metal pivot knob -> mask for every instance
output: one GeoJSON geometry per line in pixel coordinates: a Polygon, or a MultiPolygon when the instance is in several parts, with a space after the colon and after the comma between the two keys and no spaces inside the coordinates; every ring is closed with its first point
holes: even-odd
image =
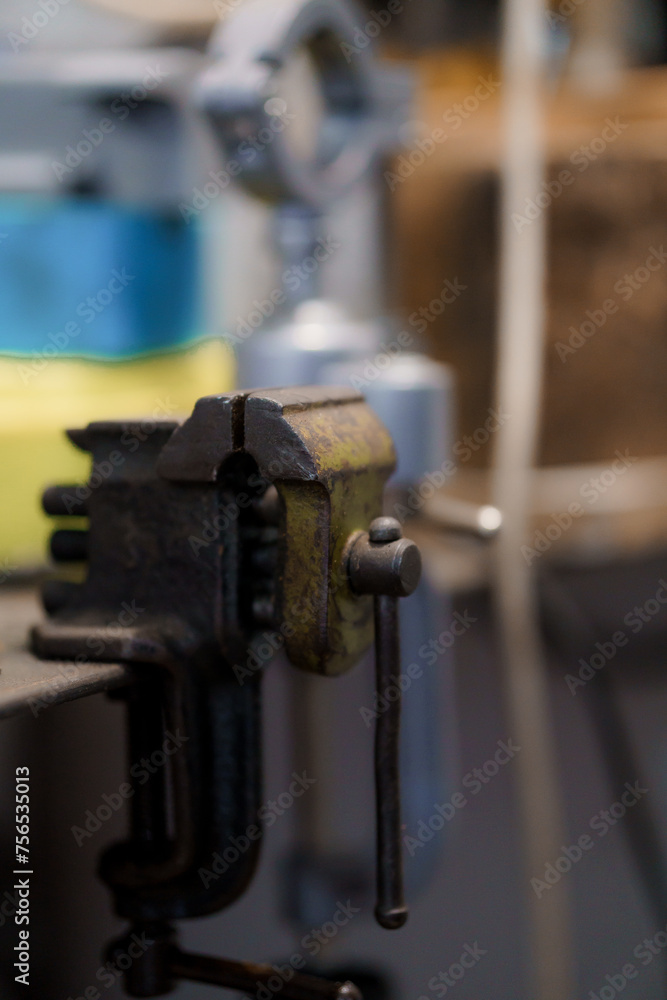
{"type": "Polygon", "coordinates": [[[400,688],[394,682],[400,668],[400,643],[398,598],[408,596],[417,588],[421,573],[421,557],[417,544],[403,537],[400,523],[391,517],[379,517],[372,522],[368,534],[362,533],[353,539],[348,560],[348,572],[351,585],[356,593],[374,595],[376,682],[377,693],[388,707],[378,715],[375,736],[376,825],[377,851],[377,899],[375,914],[378,923],[386,929],[398,929],[406,922],[408,913],[404,900],[401,837],[400,781],[399,774],[400,688]],[[390,687],[396,692],[393,701],[383,697],[390,687]]]}

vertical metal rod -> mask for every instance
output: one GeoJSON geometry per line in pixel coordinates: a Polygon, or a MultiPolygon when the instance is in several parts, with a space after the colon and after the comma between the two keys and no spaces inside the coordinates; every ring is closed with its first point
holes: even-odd
{"type": "Polygon", "coordinates": [[[133,793],[131,808],[132,838],[137,844],[142,843],[154,847],[164,842],[166,836],[165,777],[163,770],[151,775],[150,779],[142,785],[132,773],[133,767],[159,749],[163,739],[163,731],[160,690],[161,678],[148,669],[149,676],[130,688],[125,696],[128,710],[129,763],[133,793]]]}
{"type": "Polygon", "coordinates": [[[407,921],[408,911],[404,901],[399,767],[399,749],[401,698],[396,678],[400,670],[400,637],[397,597],[374,596],[376,687],[380,702],[384,699],[388,707],[380,713],[376,723],[375,742],[376,824],[377,848],[377,900],[375,915],[379,924],[386,929],[398,929],[407,921]],[[390,701],[387,695],[390,688],[395,692],[395,699],[390,701]]]}

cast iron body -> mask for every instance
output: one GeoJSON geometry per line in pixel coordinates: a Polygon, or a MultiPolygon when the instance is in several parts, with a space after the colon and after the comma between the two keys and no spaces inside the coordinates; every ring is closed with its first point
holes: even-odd
{"type": "MultiPolygon", "coordinates": [[[[126,988],[134,996],[156,996],[168,991],[177,977],[202,978],[204,959],[180,953],[174,944],[171,921],[215,912],[233,902],[246,889],[257,864],[260,836],[214,881],[199,876],[230,843],[256,825],[261,799],[260,669],[239,683],[237,669],[267,626],[280,629],[289,661],[303,669],[335,676],[356,663],[373,638],[373,594],[396,595],[414,590],[420,573],[417,549],[392,528],[367,535],[364,530],[381,511],[383,486],[395,463],[388,432],[358,394],[342,389],[301,388],[214,396],[200,400],[187,422],[147,425],[106,421],[69,434],[71,441],[92,455],[92,476],[84,495],[74,487],[55,487],[45,492],[44,509],[55,515],[87,515],[88,531],[56,530],[51,553],[61,561],[87,559],[85,582],[53,582],[44,592],[50,619],[33,630],[33,647],[38,656],[86,662],[94,660],[133,663],[135,682],[117,693],[128,705],[130,765],[152,754],[170,733],[181,740],[182,748],[144,784],[134,783],[131,838],[106,852],[100,870],[114,893],[117,912],[157,943],[127,973],[126,988]]],[[[378,730],[391,736],[378,765],[380,884],[383,888],[377,917],[386,926],[399,926],[404,919],[398,826],[397,707],[378,730]]],[[[241,966],[208,959],[208,981],[231,985],[244,979],[241,966]]],[[[378,643],[378,665],[386,649],[385,679],[397,665],[397,624],[390,606],[386,623],[395,639],[378,643]]],[[[351,993],[351,985],[320,984],[327,996],[351,993]]],[[[292,986],[301,997],[318,991],[297,977],[292,986]]]]}

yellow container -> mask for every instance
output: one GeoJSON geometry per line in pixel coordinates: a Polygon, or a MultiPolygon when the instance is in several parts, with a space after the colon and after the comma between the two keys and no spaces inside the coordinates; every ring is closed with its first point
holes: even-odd
{"type": "Polygon", "coordinates": [[[47,540],[53,524],[41,511],[40,497],[46,485],[86,482],[91,459],[72,445],[63,434],[67,428],[81,427],[94,420],[135,418],[174,419],[186,417],[199,397],[229,390],[233,384],[233,359],[220,340],[209,339],[157,356],[121,361],[90,361],[54,358],[27,380],[21,375],[21,357],[0,357],[0,583],[21,568],[36,567],[46,562],[47,540]]]}

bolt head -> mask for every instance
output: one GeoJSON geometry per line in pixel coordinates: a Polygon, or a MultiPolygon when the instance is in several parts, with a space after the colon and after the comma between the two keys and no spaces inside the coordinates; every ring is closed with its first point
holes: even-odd
{"type": "Polygon", "coordinates": [[[420,550],[414,541],[405,539],[401,543],[395,556],[394,567],[395,595],[400,596],[410,596],[416,589],[420,581],[422,570],[422,562],[420,550]]]}
{"type": "Polygon", "coordinates": [[[399,521],[394,518],[385,516],[376,518],[372,521],[369,530],[369,538],[372,543],[386,543],[396,541],[402,537],[402,529],[399,521]]]}

